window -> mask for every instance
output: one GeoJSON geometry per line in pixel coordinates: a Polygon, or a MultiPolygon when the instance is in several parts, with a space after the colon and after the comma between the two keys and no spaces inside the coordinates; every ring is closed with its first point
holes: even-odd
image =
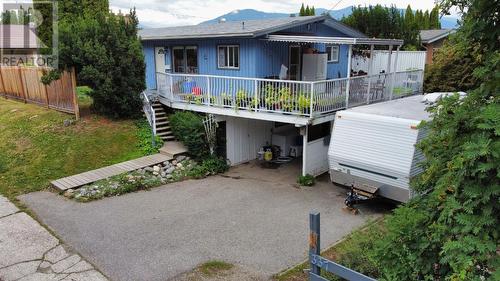
{"type": "Polygon", "coordinates": [[[330,62],[338,62],[339,60],[339,46],[337,45],[327,45],[326,49],[327,55],[327,61],[330,62]]]}
{"type": "Polygon", "coordinates": [[[218,48],[218,67],[221,68],[235,69],[239,69],[239,46],[237,45],[219,45],[218,48]]]}
{"type": "Polygon", "coordinates": [[[197,46],[177,46],[172,48],[172,53],[173,71],[176,73],[198,73],[198,65],[197,46]]]}

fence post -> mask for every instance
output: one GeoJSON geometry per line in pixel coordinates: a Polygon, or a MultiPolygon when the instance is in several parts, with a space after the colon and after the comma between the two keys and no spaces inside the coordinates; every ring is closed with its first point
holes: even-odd
{"type": "Polygon", "coordinates": [[[0,92],[0,95],[4,95],[6,99],[7,97],[7,95],[5,85],[3,80],[2,67],[0,67],[0,84],[1,82],[3,92],[0,92]]]}
{"type": "Polygon", "coordinates": [[[317,275],[320,275],[320,267],[314,264],[312,260],[312,255],[320,255],[320,212],[311,212],[309,216],[310,222],[309,245],[309,258],[310,268],[311,272],[317,275]]]}
{"type": "Polygon", "coordinates": [[[20,83],[21,86],[21,90],[20,94],[21,94],[24,101],[25,104],[27,102],[26,97],[25,87],[23,86],[25,86],[23,80],[23,74],[20,66],[17,66],[19,75],[20,83]]]}
{"type": "MultiPolygon", "coordinates": [[[[80,116],[79,108],[78,97],[76,89],[77,85],[76,84],[76,72],[75,67],[72,67],[70,74],[72,83],[73,99],[73,104],[75,115],[75,119],[78,120],[79,120],[80,116]]],[[[48,98],[47,101],[48,103],[48,98]]]]}

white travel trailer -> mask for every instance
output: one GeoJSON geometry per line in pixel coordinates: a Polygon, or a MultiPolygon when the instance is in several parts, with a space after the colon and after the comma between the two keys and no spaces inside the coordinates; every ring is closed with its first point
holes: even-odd
{"type": "Polygon", "coordinates": [[[422,96],[418,95],[370,105],[362,106],[338,112],[335,119],[328,154],[331,180],[335,183],[351,187],[363,194],[373,194],[401,202],[406,202],[411,196],[409,182],[412,177],[417,175],[422,171],[418,164],[423,159],[423,155],[415,146],[425,135],[424,130],[419,130],[418,126],[422,120],[429,120],[429,113],[425,110],[427,106],[423,101],[422,96]]]}

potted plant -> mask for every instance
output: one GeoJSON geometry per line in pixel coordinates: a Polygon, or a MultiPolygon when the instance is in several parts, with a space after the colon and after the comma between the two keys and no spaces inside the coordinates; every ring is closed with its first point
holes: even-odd
{"type": "Polygon", "coordinates": [[[249,98],[247,97],[247,93],[242,89],[241,89],[236,92],[236,96],[235,98],[236,104],[235,102],[236,107],[247,107],[249,103],[249,98]]]}
{"type": "Polygon", "coordinates": [[[305,95],[302,92],[298,97],[297,101],[298,105],[299,111],[304,114],[308,114],[310,110],[311,102],[309,98],[305,95]]]}

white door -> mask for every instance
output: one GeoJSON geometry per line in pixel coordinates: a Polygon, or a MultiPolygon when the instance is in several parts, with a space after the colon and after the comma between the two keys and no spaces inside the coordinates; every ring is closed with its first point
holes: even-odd
{"type": "Polygon", "coordinates": [[[257,158],[257,153],[259,149],[267,143],[270,143],[272,122],[248,119],[244,118],[228,117],[226,121],[227,158],[231,161],[231,165],[235,165],[247,162],[257,158]]]}
{"type": "Polygon", "coordinates": [[[155,47],[155,58],[156,72],[166,73],[165,72],[165,48],[163,47],[155,47]]]}

